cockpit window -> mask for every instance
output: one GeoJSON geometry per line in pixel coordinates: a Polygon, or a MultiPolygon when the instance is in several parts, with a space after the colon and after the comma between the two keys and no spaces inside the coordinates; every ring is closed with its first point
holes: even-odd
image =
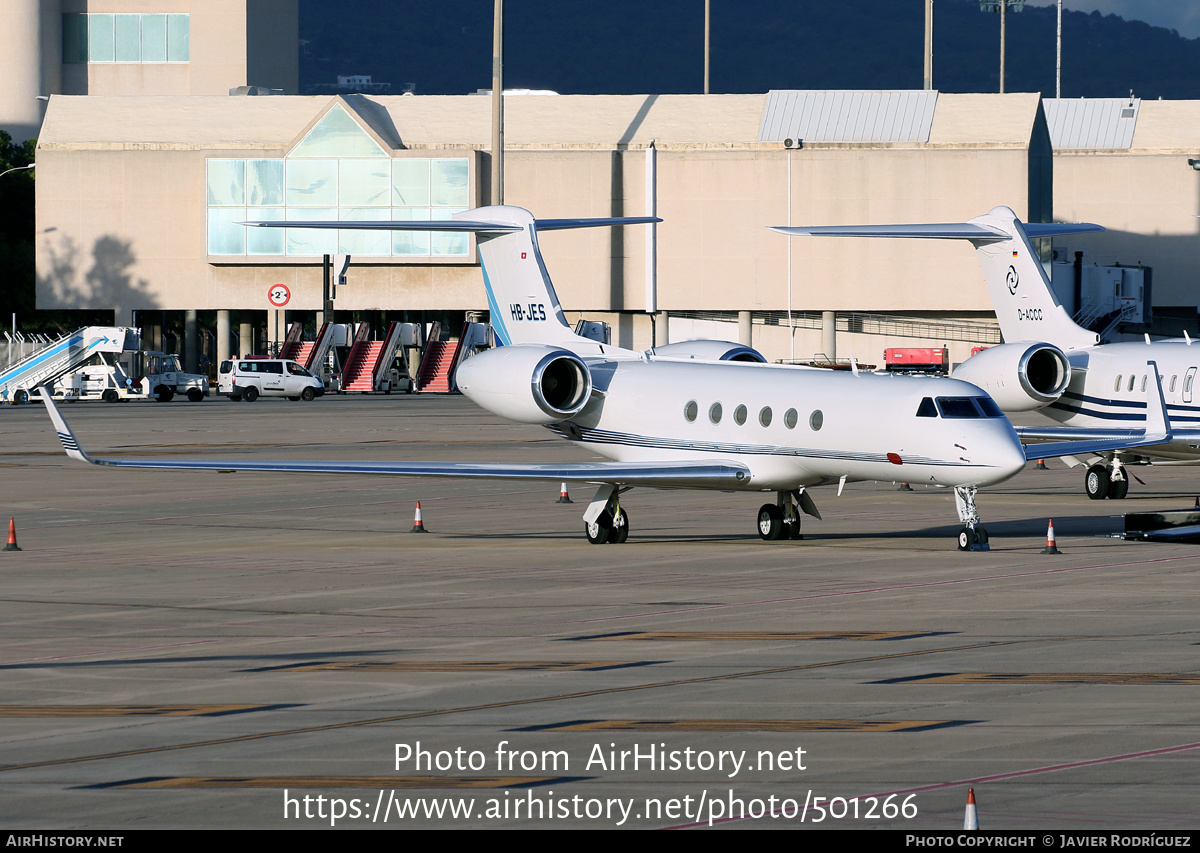
{"type": "Polygon", "coordinates": [[[991,397],[978,397],[973,398],[982,411],[985,417],[999,418],[1004,417],[1004,414],[995,402],[991,397]]]}
{"type": "Polygon", "coordinates": [[[938,417],[938,413],[932,398],[926,397],[921,400],[916,415],[917,417],[932,418],[938,417]]]}
{"type": "Polygon", "coordinates": [[[937,398],[937,405],[943,418],[978,418],[983,415],[973,402],[973,398],[937,398]]]}

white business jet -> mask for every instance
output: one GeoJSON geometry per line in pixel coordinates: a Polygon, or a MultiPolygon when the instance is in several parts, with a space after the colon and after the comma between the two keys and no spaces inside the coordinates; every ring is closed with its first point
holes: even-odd
{"type": "MultiPolygon", "coordinates": [[[[564,438],[614,462],[563,464],[200,460],[164,457],[99,459],[88,456],[48,397],[43,396],[67,454],[76,460],[126,467],[368,474],[581,482],[599,485],[584,515],[586,537],[593,543],[623,543],[631,525],[620,497],[632,487],[712,489],[777,493],[757,514],[757,531],[764,541],[800,537],[800,511],[821,518],[808,489],[818,485],[868,480],[922,483],[954,488],[960,517],[959,549],[967,550],[987,544],[973,500],[979,487],[1002,482],[1020,471],[1027,460],[1070,452],[1058,445],[1026,450],[994,401],[977,387],[957,379],[842,372],[769,364],[751,348],[720,341],[681,342],[640,353],[579,337],[569,328],[538,249],[539,232],[568,228],[645,223],[647,218],[536,220],[522,207],[496,206],[462,212],[447,222],[305,223],[303,227],[475,232],[492,322],[500,346],[469,357],[458,369],[457,384],[464,394],[488,411],[521,423],[545,425],[564,438]]],[[[1134,438],[1068,445],[1074,453],[1169,439],[1165,411],[1134,438]]],[[[278,228],[286,223],[249,223],[278,228]]]]}
{"type": "Polygon", "coordinates": [[[975,247],[1005,343],[977,354],[958,367],[953,374],[986,390],[1006,413],[1039,410],[1065,427],[1017,427],[1017,432],[1025,441],[1100,440],[1139,436],[1147,418],[1147,386],[1154,381],[1146,369],[1149,359],[1157,363],[1172,427],[1172,439],[1155,446],[1111,450],[1096,454],[1104,460],[1088,467],[1084,486],[1090,499],[1126,498],[1130,464],[1200,464],[1200,387],[1196,386],[1200,349],[1191,339],[1100,344],[1096,333],[1076,325],[1059,301],[1029,238],[1102,231],[1104,227],[1090,223],[1064,224],[1021,223],[1010,208],[1001,206],[966,223],[774,228],[788,234],[867,237],[967,239],[975,247]]]}

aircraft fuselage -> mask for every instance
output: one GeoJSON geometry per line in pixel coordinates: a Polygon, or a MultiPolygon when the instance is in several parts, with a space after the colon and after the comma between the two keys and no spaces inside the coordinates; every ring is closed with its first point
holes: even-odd
{"type": "Polygon", "coordinates": [[[975,386],[954,379],[862,373],[856,377],[827,370],[777,365],[650,359],[587,360],[598,394],[570,423],[553,425],[555,431],[610,459],[627,462],[725,458],[748,466],[753,473],[745,489],[779,490],[839,481],[883,480],[948,486],[993,484],[1012,477],[1026,461],[1017,435],[1005,417],[987,417],[967,407],[968,417],[944,417],[940,409],[918,415],[923,400],[989,399],[975,386]],[[881,430],[880,417],[891,421],[881,430]]]}

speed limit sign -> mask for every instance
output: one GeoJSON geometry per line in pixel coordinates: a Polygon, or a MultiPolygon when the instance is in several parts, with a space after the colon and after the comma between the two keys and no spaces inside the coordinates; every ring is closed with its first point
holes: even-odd
{"type": "Polygon", "coordinates": [[[268,294],[268,299],[271,305],[276,308],[282,308],[289,302],[291,294],[289,288],[285,285],[281,283],[272,285],[269,289],[268,294]]]}

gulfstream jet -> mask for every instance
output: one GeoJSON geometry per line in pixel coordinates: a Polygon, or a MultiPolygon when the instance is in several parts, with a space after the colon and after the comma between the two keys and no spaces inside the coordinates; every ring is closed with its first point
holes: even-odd
{"type": "Polygon", "coordinates": [[[969,241],[975,248],[1005,342],[973,356],[957,368],[954,375],[986,390],[1006,413],[1039,410],[1064,427],[1017,427],[1018,434],[1025,441],[1114,440],[1137,435],[1158,406],[1146,398],[1147,387],[1156,383],[1155,373],[1146,371],[1149,360],[1156,363],[1170,419],[1172,439],[1153,446],[1109,450],[1094,454],[1103,460],[1087,468],[1084,486],[1090,499],[1125,498],[1129,487],[1129,464],[1200,464],[1200,388],[1196,385],[1200,351],[1191,339],[1100,344],[1096,333],[1076,325],[1059,301],[1029,238],[1103,231],[1103,226],[1087,223],[1065,224],[1021,223],[1010,208],[1001,206],[966,223],[772,228],[793,235],[957,239],[969,241]]]}
{"type": "MultiPolygon", "coordinates": [[[[1110,441],[1022,448],[1016,433],[992,398],[975,386],[956,379],[841,372],[770,364],[751,348],[719,341],[687,341],[642,352],[615,347],[575,335],[568,325],[538,248],[539,233],[566,228],[625,225],[658,221],[644,218],[537,220],[522,207],[494,206],[464,212],[445,222],[304,223],[304,227],[469,232],[476,233],[491,321],[500,346],[469,357],[458,369],[457,384],[465,395],[488,411],[520,423],[544,425],[569,442],[613,461],[569,464],[303,462],[142,458],[105,459],[88,457],[47,395],[43,396],[67,454],[77,460],[113,466],[561,481],[596,484],[597,490],[582,519],[590,543],[623,543],[631,525],[622,497],[633,487],[705,489],[775,493],[757,514],[756,525],[762,540],[800,538],[800,512],[821,518],[809,489],[822,485],[871,480],[923,483],[954,488],[960,523],[958,547],[966,551],[987,544],[974,502],[977,489],[1011,478],[1031,459],[1169,440],[1165,414],[1148,420],[1142,433],[1110,441]]],[[[1146,396],[1157,405],[1157,383],[1146,396]]],[[[247,223],[281,228],[282,223],[247,223]]]]}

